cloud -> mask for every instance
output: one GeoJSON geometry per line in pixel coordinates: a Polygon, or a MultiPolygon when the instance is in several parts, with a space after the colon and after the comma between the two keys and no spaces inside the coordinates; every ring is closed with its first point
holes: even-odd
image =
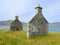
{"type": "Polygon", "coordinates": [[[59,10],[60,10],[60,1],[57,1],[55,2],[50,5],[46,7],[45,11],[49,14],[53,14],[59,10]]]}
{"type": "Polygon", "coordinates": [[[59,14],[60,10],[60,0],[58,0],[54,2],[45,7],[43,10],[44,15],[49,22],[55,22],[54,21],[54,18],[56,18],[56,22],[58,20],[57,17],[60,18],[57,16],[60,16],[59,14]],[[52,21],[52,20],[53,20],[53,21],[52,21]]]}
{"type": "Polygon", "coordinates": [[[0,0],[0,20],[7,20],[11,19],[11,20],[15,18],[14,16],[17,14],[20,18],[21,16],[20,20],[25,22],[30,20],[34,15],[33,16],[35,9],[35,8],[37,5],[38,4],[42,5],[40,6],[43,7],[43,14],[49,22],[52,22],[50,21],[54,22],[54,18],[55,16],[56,21],[59,19],[56,19],[58,17],[60,19],[58,16],[60,16],[59,14],[60,10],[60,0],[51,0],[53,1],[49,0],[45,1],[47,0],[37,0],[39,1],[35,0],[0,0]],[[28,17],[27,18],[27,16],[28,16],[28,17]],[[52,21],[52,20],[53,20],[53,21],[52,21]]]}
{"type": "Polygon", "coordinates": [[[14,17],[17,13],[20,17],[20,13],[21,14],[28,11],[30,7],[31,4],[29,3],[32,1],[26,0],[0,0],[1,4],[0,2],[0,16],[3,16],[1,18],[3,19],[1,20],[10,19],[13,18],[14,20],[14,17]],[[4,17],[4,15],[5,15],[5,16],[4,17]],[[10,18],[10,17],[11,17],[12,18],[10,18]]]}

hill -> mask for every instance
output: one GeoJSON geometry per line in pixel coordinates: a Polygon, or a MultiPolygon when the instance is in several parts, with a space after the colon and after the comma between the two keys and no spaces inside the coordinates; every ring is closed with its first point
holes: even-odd
{"type": "Polygon", "coordinates": [[[0,21],[0,26],[9,26],[11,24],[12,20],[9,20],[5,21],[0,21]]]}
{"type": "MultiPolygon", "coordinates": [[[[8,26],[14,21],[12,20],[8,20],[4,21],[0,21],[0,26],[7,26],[8,24],[8,26]]],[[[26,23],[22,22],[23,25],[26,26],[26,23]]]]}
{"type": "Polygon", "coordinates": [[[55,22],[53,23],[49,23],[49,26],[60,26],[60,22],[55,22]]]}
{"type": "Polygon", "coordinates": [[[0,30],[0,45],[60,45],[60,32],[50,32],[48,36],[35,36],[31,38],[27,38],[26,35],[26,30],[18,31],[12,32],[8,30],[0,30]]]}
{"type": "MultiPolygon", "coordinates": [[[[9,26],[11,23],[12,22],[14,21],[12,20],[8,20],[4,21],[0,21],[0,26],[9,26]]],[[[55,22],[53,23],[49,23],[49,26],[60,26],[60,22],[55,22]]],[[[23,22],[21,23],[23,23],[23,27],[25,27],[26,29],[27,25],[27,24],[23,22]]]]}

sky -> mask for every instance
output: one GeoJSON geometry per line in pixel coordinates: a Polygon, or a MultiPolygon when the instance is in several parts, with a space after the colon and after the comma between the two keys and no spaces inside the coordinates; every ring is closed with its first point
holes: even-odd
{"type": "Polygon", "coordinates": [[[58,22],[60,22],[60,0],[0,0],[0,21],[10,20],[14,20],[16,15],[19,16],[19,20],[23,22],[28,22],[32,19],[30,18],[34,18],[32,17],[35,16],[35,8],[39,3],[40,5],[43,9],[42,10],[43,15],[49,23],[58,22]]]}

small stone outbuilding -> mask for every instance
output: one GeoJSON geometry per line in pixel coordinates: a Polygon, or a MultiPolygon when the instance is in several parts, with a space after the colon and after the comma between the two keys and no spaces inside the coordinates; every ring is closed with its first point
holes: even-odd
{"type": "Polygon", "coordinates": [[[16,19],[10,24],[10,30],[13,31],[18,31],[22,30],[22,25],[23,27],[22,22],[19,21],[18,16],[15,16],[16,19]]]}

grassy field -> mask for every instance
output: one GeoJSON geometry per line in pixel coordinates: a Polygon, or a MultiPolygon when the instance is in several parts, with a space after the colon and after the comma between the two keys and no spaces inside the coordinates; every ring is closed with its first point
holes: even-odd
{"type": "Polygon", "coordinates": [[[0,30],[0,45],[60,45],[60,32],[49,32],[49,35],[47,36],[35,36],[31,38],[27,38],[26,35],[26,30],[20,31],[10,32],[12,31],[6,30],[0,30]]]}

